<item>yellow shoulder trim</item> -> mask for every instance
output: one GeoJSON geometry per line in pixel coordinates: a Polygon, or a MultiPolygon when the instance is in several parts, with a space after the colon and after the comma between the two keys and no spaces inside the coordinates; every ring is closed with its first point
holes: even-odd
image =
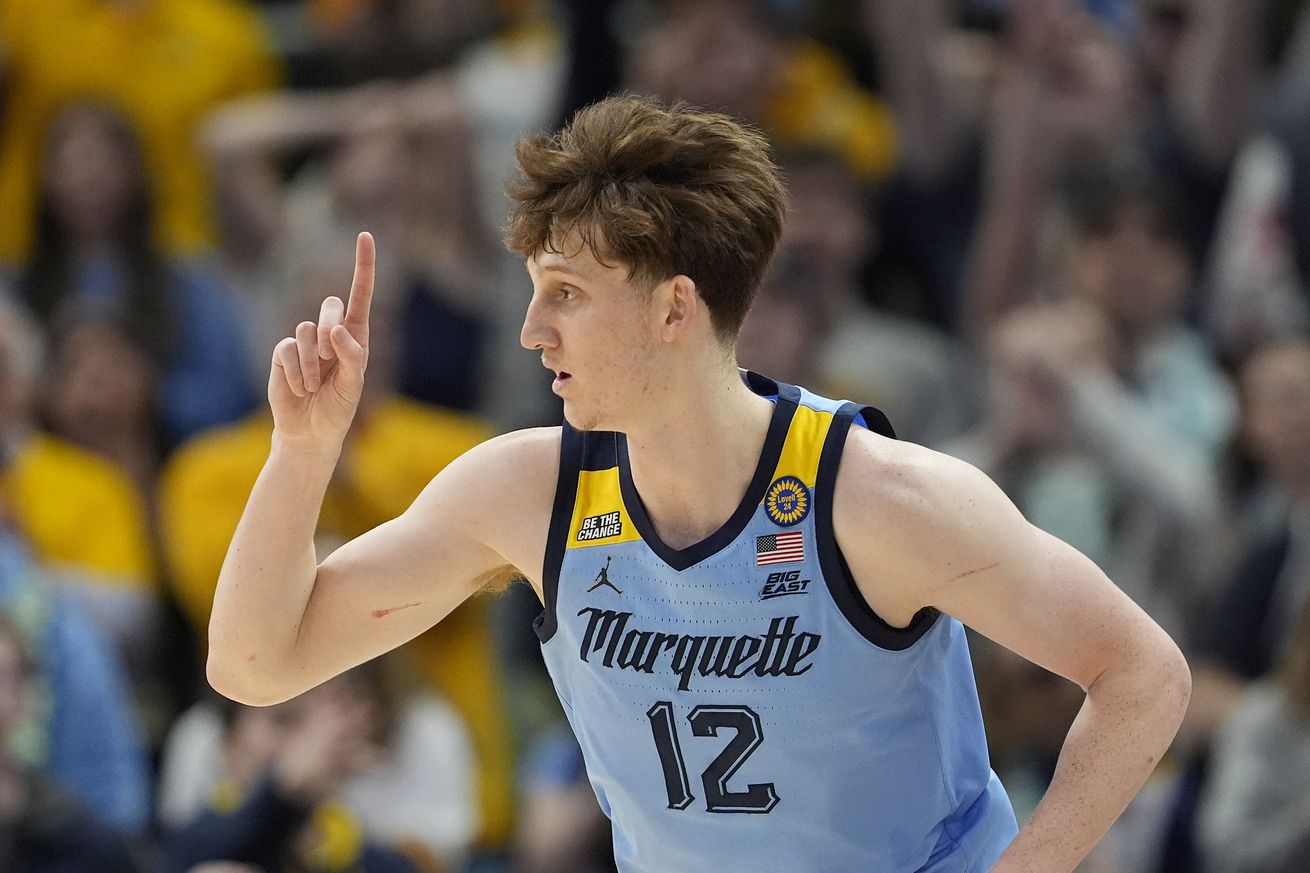
{"type": "Polygon", "coordinates": [[[784,476],[798,477],[808,488],[813,488],[817,478],[817,472],[822,448],[833,419],[833,413],[814,409],[804,405],[799,405],[790,425],[789,431],[771,481],[784,476]]]}
{"type": "Polygon", "coordinates": [[[603,545],[609,546],[641,539],[622,501],[618,467],[598,471],[580,470],[567,544],[568,549],[603,545]]]}

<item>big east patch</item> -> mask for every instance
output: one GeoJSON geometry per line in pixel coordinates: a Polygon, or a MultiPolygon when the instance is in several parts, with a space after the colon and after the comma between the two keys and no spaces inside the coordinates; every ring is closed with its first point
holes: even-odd
{"type": "Polygon", "coordinates": [[[807,593],[807,588],[810,583],[811,579],[800,579],[800,570],[792,570],[788,571],[777,571],[769,574],[766,581],[760,591],[760,599],[764,600],[787,595],[807,593]]]}

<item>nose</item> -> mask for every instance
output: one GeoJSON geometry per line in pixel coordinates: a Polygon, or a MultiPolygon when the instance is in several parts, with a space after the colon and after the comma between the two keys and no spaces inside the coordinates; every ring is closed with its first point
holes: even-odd
{"type": "Polygon", "coordinates": [[[535,293],[527,308],[520,334],[520,343],[527,350],[553,349],[559,346],[559,336],[557,331],[549,322],[539,297],[535,293]]]}

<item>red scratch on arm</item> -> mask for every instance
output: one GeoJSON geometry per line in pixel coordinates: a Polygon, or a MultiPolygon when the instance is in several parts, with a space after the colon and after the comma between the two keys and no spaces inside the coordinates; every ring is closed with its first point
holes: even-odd
{"type": "Polygon", "coordinates": [[[382,618],[392,613],[421,605],[421,601],[384,609],[373,610],[371,614],[375,618],[382,618]]]}
{"type": "Polygon", "coordinates": [[[980,572],[992,569],[998,566],[1002,562],[998,561],[991,564],[966,571],[950,578],[945,582],[952,582],[980,572]]]}

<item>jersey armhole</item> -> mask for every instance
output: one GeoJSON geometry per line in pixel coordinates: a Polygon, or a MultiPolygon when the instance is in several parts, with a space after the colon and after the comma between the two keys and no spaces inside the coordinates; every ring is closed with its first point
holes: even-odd
{"type": "Polygon", "coordinates": [[[544,606],[542,611],[533,622],[533,628],[542,644],[549,642],[557,628],[556,608],[560,573],[567,545],[567,539],[575,504],[583,451],[582,433],[573,428],[565,421],[562,425],[559,470],[545,550],[542,582],[544,606]]]}
{"type": "Polygon", "coordinates": [[[919,610],[906,628],[897,628],[884,621],[872,608],[859,590],[847,562],[838,545],[833,526],[834,493],[841,456],[851,425],[857,424],[894,440],[895,434],[886,416],[878,409],[846,402],[835,413],[822,447],[815,489],[816,536],[820,565],[830,595],[851,626],[872,644],[886,650],[901,651],[909,648],[931,629],[940,613],[929,606],[919,610]]]}

